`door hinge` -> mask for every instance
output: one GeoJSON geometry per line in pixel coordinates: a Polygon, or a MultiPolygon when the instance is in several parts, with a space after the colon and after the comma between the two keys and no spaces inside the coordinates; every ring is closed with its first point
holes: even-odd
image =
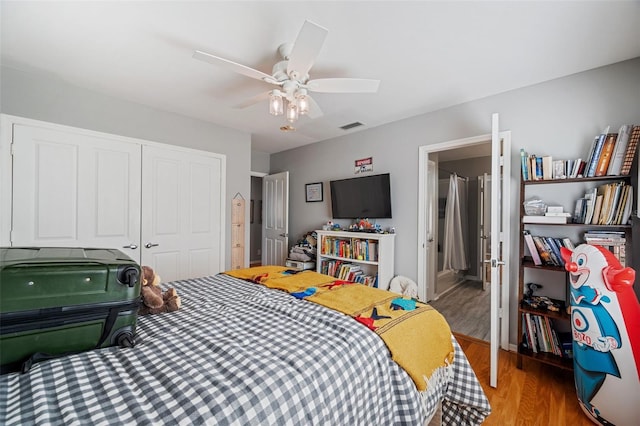
{"type": "Polygon", "coordinates": [[[13,156],[14,156],[15,152],[14,151],[14,142],[11,142],[10,147],[10,155],[13,156]]]}

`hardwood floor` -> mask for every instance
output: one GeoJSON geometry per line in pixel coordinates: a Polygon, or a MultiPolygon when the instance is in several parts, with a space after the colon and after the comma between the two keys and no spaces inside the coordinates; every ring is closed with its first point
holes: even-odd
{"type": "Polygon", "coordinates": [[[594,425],[580,408],[578,402],[571,372],[558,369],[528,360],[524,360],[522,370],[517,369],[515,353],[500,350],[499,361],[498,387],[494,389],[489,384],[490,349],[487,342],[454,333],[476,374],[491,404],[492,412],[483,425],[502,425],[587,426],[594,425]]]}

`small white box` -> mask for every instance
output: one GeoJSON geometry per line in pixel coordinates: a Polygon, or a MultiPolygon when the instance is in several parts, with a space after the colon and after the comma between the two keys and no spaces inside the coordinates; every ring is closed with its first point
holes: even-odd
{"type": "Polygon", "coordinates": [[[289,259],[286,259],[285,264],[285,266],[291,268],[299,270],[311,270],[315,269],[315,262],[305,261],[301,261],[289,259]]]}
{"type": "Polygon", "coordinates": [[[561,206],[547,206],[547,213],[562,213],[563,211],[563,207],[561,206]]]}

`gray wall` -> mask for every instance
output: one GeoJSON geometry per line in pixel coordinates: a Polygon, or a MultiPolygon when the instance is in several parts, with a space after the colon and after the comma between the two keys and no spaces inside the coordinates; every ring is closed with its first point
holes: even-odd
{"type": "Polygon", "coordinates": [[[417,279],[417,246],[418,154],[420,146],[487,134],[491,132],[491,113],[500,112],[500,128],[512,131],[512,212],[513,222],[510,263],[511,269],[510,341],[516,342],[518,248],[519,244],[517,222],[520,173],[519,164],[519,151],[522,147],[530,153],[553,155],[556,159],[586,157],[594,136],[609,124],[613,130],[626,123],[640,124],[640,57],[631,60],[497,95],[326,141],[271,155],[271,172],[290,171],[290,240],[294,241],[308,230],[317,228],[330,219],[330,207],[328,181],[339,178],[353,177],[354,160],[373,156],[374,173],[390,172],[391,176],[393,219],[380,221],[385,226],[394,226],[397,232],[396,245],[395,273],[417,279]],[[305,203],[304,183],[325,182],[324,203],[305,203]]]}
{"type": "Polygon", "coordinates": [[[270,168],[270,154],[258,151],[251,151],[251,172],[267,173],[268,175],[270,168]]]}
{"type": "MultiPolygon", "coordinates": [[[[168,112],[157,110],[138,104],[121,100],[74,86],[54,76],[2,67],[0,77],[0,112],[7,114],[119,135],[213,152],[226,155],[226,198],[230,201],[238,191],[247,201],[250,196],[251,144],[249,134],[168,112]]],[[[231,213],[229,202],[226,211],[226,267],[230,269],[231,213]]],[[[245,241],[247,266],[249,257],[249,239],[247,234],[245,241]]],[[[249,203],[247,203],[245,223],[249,223],[249,203]]]]}

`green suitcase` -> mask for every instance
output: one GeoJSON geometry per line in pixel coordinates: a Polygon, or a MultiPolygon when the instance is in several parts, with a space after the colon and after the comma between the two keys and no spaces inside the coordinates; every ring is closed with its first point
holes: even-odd
{"type": "Polygon", "coordinates": [[[3,247],[0,251],[0,372],[27,371],[33,363],[41,360],[87,350],[115,345],[129,347],[134,345],[137,314],[140,298],[140,286],[141,270],[138,264],[118,250],[97,248],[27,247],[3,247]]]}

